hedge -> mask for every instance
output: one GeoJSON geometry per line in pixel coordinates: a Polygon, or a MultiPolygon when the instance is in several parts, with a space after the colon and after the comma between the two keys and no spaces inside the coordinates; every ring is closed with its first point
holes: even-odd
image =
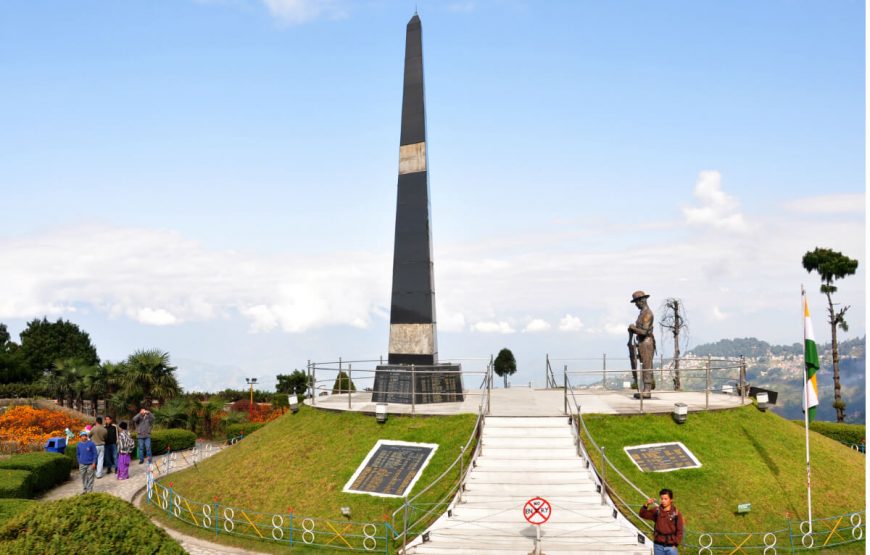
{"type": "Polygon", "coordinates": [[[262,423],[242,422],[244,423],[229,424],[226,429],[226,438],[229,439],[242,435],[246,436],[263,427],[266,423],[262,423]]]}
{"type": "MultiPolygon", "coordinates": [[[[165,430],[153,430],[151,433],[151,448],[153,456],[161,455],[165,454],[168,450],[175,451],[183,450],[193,448],[196,442],[196,434],[190,431],[182,429],[167,429],[165,430]]],[[[133,434],[134,439],[137,439],[135,434],[133,434]]]]}
{"type": "MultiPolygon", "coordinates": [[[[810,424],[811,430],[826,436],[837,441],[848,444],[861,444],[866,436],[866,425],[840,423],[821,421],[815,421],[810,424]]],[[[803,426],[803,421],[798,422],[803,426]]]]}
{"type": "Polygon", "coordinates": [[[39,502],[28,499],[8,498],[10,499],[0,499],[0,527],[10,519],[36,505],[39,502]]]}
{"type": "Polygon", "coordinates": [[[0,554],[40,553],[44,554],[91,553],[107,553],[181,555],[185,553],[181,546],[165,532],[149,521],[148,517],[129,503],[107,494],[99,493],[90,493],[55,501],[40,503],[31,510],[14,517],[0,528],[0,554]]]}
{"type": "Polygon", "coordinates": [[[33,478],[32,473],[26,470],[5,470],[0,473],[0,498],[27,498],[31,497],[33,489],[33,478]]]}
{"type": "Polygon", "coordinates": [[[50,489],[56,485],[64,482],[69,478],[71,469],[68,458],[58,453],[46,452],[33,452],[24,454],[16,455],[4,460],[0,460],[0,473],[5,470],[23,470],[32,473],[32,493],[36,494],[50,489]]]}

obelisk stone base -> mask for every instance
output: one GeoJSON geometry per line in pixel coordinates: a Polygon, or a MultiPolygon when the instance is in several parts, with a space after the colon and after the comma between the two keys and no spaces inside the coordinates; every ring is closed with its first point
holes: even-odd
{"type": "Polygon", "coordinates": [[[433,366],[426,366],[420,371],[415,366],[412,377],[412,365],[377,365],[372,397],[373,402],[384,403],[412,404],[412,391],[416,392],[413,404],[423,404],[453,402],[462,402],[464,399],[461,368],[460,364],[441,364],[433,366]]]}

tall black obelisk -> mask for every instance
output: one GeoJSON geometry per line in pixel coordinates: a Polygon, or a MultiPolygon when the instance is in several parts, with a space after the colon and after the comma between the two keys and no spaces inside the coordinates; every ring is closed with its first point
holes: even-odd
{"type": "Polygon", "coordinates": [[[404,80],[399,157],[399,167],[392,286],[388,365],[378,367],[374,386],[373,401],[410,403],[410,393],[415,392],[415,402],[426,403],[463,400],[461,370],[458,365],[438,365],[432,246],[431,213],[429,199],[428,168],[421,21],[416,13],[407,24],[404,69],[404,80]],[[420,372],[415,371],[413,380],[408,371],[412,365],[422,367],[420,372]]]}
{"type": "Polygon", "coordinates": [[[406,364],[432,365],[437,363],[437,347],[429,192],[426,142],[421,20],[416,13],[407,24],[399,162],[398,187],[393,269],[389,348],[389,364],[406,364]]]}

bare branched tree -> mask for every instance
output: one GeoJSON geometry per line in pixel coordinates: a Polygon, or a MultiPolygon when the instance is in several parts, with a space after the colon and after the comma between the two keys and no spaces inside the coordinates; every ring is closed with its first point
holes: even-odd
{"type": "Polygon", "coordinates": [[[680,366],[681,346],[688,346],[688,321],[685,311],[685,307],[681,299],[673,298],[667,298],[662,306],[662,315],[659,320],[663,338],[665,337],[664,330],[668,330],[672,334],[674,343],[674,373],[673,382],[675,391],[681,390],[680,366]]]}

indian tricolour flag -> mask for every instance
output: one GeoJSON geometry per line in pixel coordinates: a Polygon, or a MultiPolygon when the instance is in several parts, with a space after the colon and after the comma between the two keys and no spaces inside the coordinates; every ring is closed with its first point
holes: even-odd
{"type": "Polygon", "coordinates": [[[819,368],[819,359],[807,300],[804,294],[804,342],[805,346],[804,350],[806,371],[804,389],[805,394],[803,404],[804,409],[808,411],[808,421],[813,421],[815,416],[816,407],[819,403],[817,379],[816,375],[819,368]]]}

